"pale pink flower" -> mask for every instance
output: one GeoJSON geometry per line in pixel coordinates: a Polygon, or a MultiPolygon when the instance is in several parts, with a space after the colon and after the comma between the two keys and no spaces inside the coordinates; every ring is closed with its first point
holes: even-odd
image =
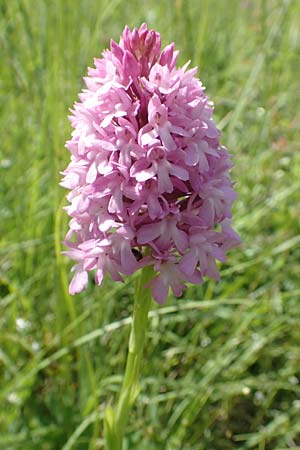
{"type": "Polygon", "coordinates": [[[71,191],[67,197],[70,205],[65,208],[71,219],[65,243],[69,249],[65,253],[76,262],[69,292],[76,294],[87,287],[89,271],[94,271],[96,284],[100,284],[107,272],[114,281],[122,281],[124,275],[129,275],[146,265],[153,265],[155,276],[149,283],[154,299],[162,304],[166,299],[170,288],[175,296],[181,296],[187,282],[199,284],[205,275],[219,280],[217,261],[225,261],[227,251],[239,243],[239,238],[230,225],[232,204],[236,197],[229,174],[232,165],[229,154],[219,141],[220,133],[212,118],[213,108],[204,92],[204,87],[195,76],[197,69],[188,69],[188,64],[181,68],[176,68],[177,53],[172,43],[161,51],[161,35],[144,24],[131,32],[126,26],[119,44],[111,40],[110,49],[103,52],[103,58],[94,60],[95,68],[88,68],[88,76],[84,78],[86,87],[79,96],[80,101],[75,104],[70,118],[73,128],[72,139],[65,144],[71,153],[71,161],[60,184],[71,191]]]}

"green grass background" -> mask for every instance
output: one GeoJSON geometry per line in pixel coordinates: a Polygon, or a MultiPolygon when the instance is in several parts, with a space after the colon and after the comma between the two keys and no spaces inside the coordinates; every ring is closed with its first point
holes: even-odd
{"type": "Polygon", "coordinates": [[[112,38],[118,39],[124,25],[137,26],[144,21],[161,32],[164,45],[174,40],[181,52],[179,62],[183,64],[189,59],[199,67],[199,75],[216,106],[215,117],[235,163],[232,174],[239,196],[234,208],[235,226],[242,238],[242,246],[233,251],[221,269],[222,282],[207,281],[201,288],[190,287],[181,300],[170,298],[164,308],[153,304],[139,399],[129,421],[125,450],[221,450],[240,449],[277,450],[300,449],[300,174],[299,130],[300,2],[296,0],[166,0],[142,2],[135,0],[0,0],[0,123],[1,133],[0,158],[0,450],[90,450],[103,448],[102,419],[105,405],[113,399],[120,386],[125,361],[133,292],[132,279],[122,286],[107,279],[100,289],[90,284],[88,291],[74,297],[69,297],[70,262],[60,255],[62,239],[67,229],[67,217],[62,211],[65,191],[58,186],[59,172],[66,167],[70,155],[63,147],[72,132],[66,116],[83,85],[82,76],[112,38]]]}

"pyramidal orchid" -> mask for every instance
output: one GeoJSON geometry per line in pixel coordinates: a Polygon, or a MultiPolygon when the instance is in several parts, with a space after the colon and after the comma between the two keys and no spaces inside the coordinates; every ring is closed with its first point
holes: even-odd
{"type": "Polygon", "coordinates": [[[87,87],[79,96],[81,102],[75,103],[70,120],[74,129],[71,140],[65,144],[71,153],[71,161],[64,173],[62,185],[71,191],[67,198],[71,204],[65,208],[71,219],[65,243],[70,249],[66,252],[75,262],[73,279],[70,285],[70,293],[75,294],[86,288],[88,281],[88,272],[94,271],[96,283],[100,285],[106,272],[116,281],[122,281],[124,275],[129,275],[146,265],[154,266],[153,278],[150,282],[153,298],[160,303],[165,303],[170,286],[175,296],[181,296],[186,282],[201,283],[204,275],[219,279],[216,261],[225,261],[227,250],[238,244],[239,238],[230,227],[231,206],[236,197],[229,174],[232,165],[229,154],[219,141],[220,133],[212,118],[213,108],[200,81],[195,77],[196,69],[188,69],[188,64],[181,68],[176,67],[177,52],[172,44],[161,50],[160,35],[143,24],[138,31],[125,28],[119,44],[111,40],[110,49],[103,52],[103,58],[94,60],[95,68],[90,68],[84,81],[87,87]]]}
{"type": "Polygon", "coordinates": [[[85,290],[88,283],[88,273],[93,271],[96,284],[100,285],[106,273],[115,281],[120,281],[142,268],[137,297],[144,295],[142,316],[134,316],[132,334],[139,337],[139,348],[135,347],[137,338],[131,340],[124,383],[116,411],[109,408],[106,416],[107,448],[121,449],[127,411],[134,400],[134,386],[137,381],[137,367],[143,345],[141,323],[145,323],[151,297],[161,304],[166,301],[170,288],[175,296],[181,296],[188,283],[202,284],[204,276],[219,280],[217,261],[225,262],[227,251],[239,244],[239,237],[231,227],[231,208],[236,196],[229,174],[232,164],[230,156],[220,142],[220,133],[212,117],[213,105],[206,95],[202,83],[195,77],[197,68],[189,69],[189,63],[179,69],[176,65],[178,53],[172,44],[161,50],[160,34],[144,25],[131,31],[126,27],[118,44],[111,40],[110,49],[104,51],[101,59],[94,58],[95,68],[88,68],[88,76],[84,79],[86,87],[79,96],[80,102],[75,103],[70,119],[74,132],[66,145],[71,153],[71,162],[63,174],[62,186],[70,190],[67,198],[70,204],[65,209],[71,218],[65,244],[69,248],[65,253],[75,261],[73,269],[74,275],[69,288],[71,295],[85,290]],[[129,356],[135,359],[135,369],[129,356]]]}

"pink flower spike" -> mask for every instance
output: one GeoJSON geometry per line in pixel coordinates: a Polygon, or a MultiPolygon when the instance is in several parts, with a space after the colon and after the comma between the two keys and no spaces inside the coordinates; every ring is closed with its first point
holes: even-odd
{"type": "Polygon", "coordinates": [[[231,227],[231,209],[236,196],[230,177],[231,158],[220,142],[220,133],[213,119],[213,105],[205,94],[205,89],[196,77],[196,68],[188,69],[189,63],[181,68],[176,67],[178,53],[172,43],[161,50],[161,37],[157,31],[148,29],[145,23],[132,31],[126,26],[118,43],[111,40],[110,49],[104,51],[101,58],[94,58],[94,67],[88,69],[88,75],[84,78],[85,86],[71,112],[70,121],[73,128],[72,137],[66,142],[71,158],[60,185],[69,190],[67,197],[69,204],[64,209],[71,218],[64,245],[68,248],[64,253],[74,261],[74,275],[70,284],[70,293],[75,294],[84,290],[88,282],[88,273],[94,271],[96,284],[100,285],[106,273],[116,282],[123,282],[123,276],[129,276],[146,265],[152,265],[155,275],[149,283],[155,300],[160,303],[166,302],[170,287],[175,296],[180,296],[186,287],[185,283],[202,284],[204,275],[216,279],[220,278],[216,261],[225,262],[227,251],[239,244],[239,236],[231,227]]]}

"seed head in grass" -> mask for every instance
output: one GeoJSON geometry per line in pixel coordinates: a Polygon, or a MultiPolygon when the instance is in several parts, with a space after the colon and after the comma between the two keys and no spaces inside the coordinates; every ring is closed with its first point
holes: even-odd
{"type": "Polygon", "coordinates": [[[153,265],[155,276],[150,282],[153,298],[160,303],[165,302],[170,286],[175,296],[181,296],[187,282],[201,284],[204,276],[220,279],[216,261],[225,261],[227,250],[239,244],[239,238],[230,225],[232,203],[236,197],[229,174],[232,165],[229,154],[219,141],[220,133],[212,119],[213,107],[204,92],[204,87],[195,76],[197,68],[188,69],[189,62],[181,68],[176,67],[177,52],[172,43],[161,51],[160,34],[144,25],[131,31],[126,27],[118,44],[111,40],[110,49],[104,51],[101,59],[94,59],[95,68],[88,68],[88,76],[84,79],[86,87],[79,96],[81,102],[75,103],[70,119],[73,128],[72,139],[65,144],[71,153],[71,162],[63,174],[62,186],[71,190],[67,197],[70,205],[65,208],[71,219],[65,243],[69,249],[65,253],[76,261],[73,278],[70,285],[70,294],[81,292],[88,285],[88,271],[95,271],[95,282],[99,285],[108,272],[114,281],[122,281],[124,275],[130,275],[142,266],[153,265]]]}

